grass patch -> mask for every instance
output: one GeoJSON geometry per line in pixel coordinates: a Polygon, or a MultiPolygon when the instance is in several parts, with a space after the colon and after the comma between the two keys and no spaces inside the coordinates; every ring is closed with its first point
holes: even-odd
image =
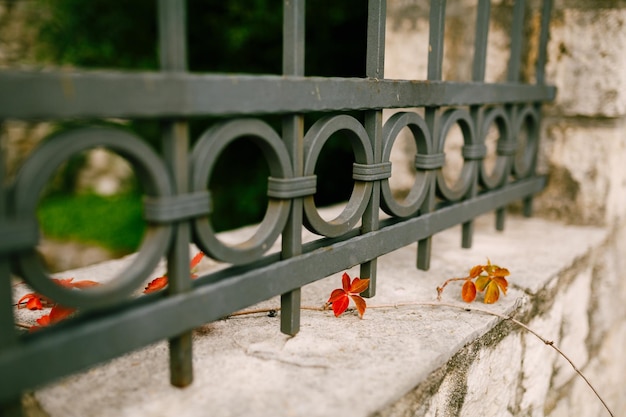
{"type": "Polygon", "coordinates": [[[141,196],[137,194],[126,194],[107,197],[93,194],[68,195],[64,194],[58,194],[44,198],[38,208],[38,217],[43,234],[47,237],[60,240],[73,240],[88,244],[96,244],[121,254],[136,251],[141,241],[146,224],[142,218],[142,205],[141,196]]]}

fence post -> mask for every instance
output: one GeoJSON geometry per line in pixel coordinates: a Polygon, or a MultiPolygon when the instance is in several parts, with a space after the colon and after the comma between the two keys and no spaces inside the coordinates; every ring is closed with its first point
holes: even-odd
{"type": "MultiPolygon", "coordinates": [[[[17,334],[15,330],[15,325],[13,311],[13,304],[11,278],[8,255],[0,252],[0,335],[0,351],[16,344],[17,342],[17,334]]],[[[6,201],[6,194],[4,186],[5,162],[4,148],[0,145],[0,233],[2,225],[8,223],[6,201]]],[[[13,401],[3,402],[0,406],[0,415],[10,417],[21,417],[23,413],[21,402],[21,398],[17,397],[13,401]]],[[[0,135],[2,131],[2,121],[0,121],[0,135]]]]}
{"type": "MultiPolygon", "coordinates": [[[[187,68],[186,39],[186,12],[185,1],[171,0],[159,0],[158,7],[160,54],[161,67],[163,71],[174,72],[185,72],[187,68]]],[[[172,176],[176,194],[186,194],[189,190],[188,157],[189,143],[187,122],[180,120],[165,120],[162,126],[162,134],[163,156],[172,176]]],[[[191,291],[189,244],[191,237],[190,223],[186,221],[180,221],[173,226],[175,231],[173,241],[167,256],[168,293],[172,295],[191,291]]],[[[192,357],[192,331],[187,331],[169,339],[170,359],[170,377],[172,385],[182,387],[189,385],[193,380],[192,357]]]]}
{"type": "MultiPolygon", "coordinates": [[[[441,80],[442,76],[442,70],[445,24],[445,16],[446,0],[431,0],[431,5],[429,21],[429,31],[428,64],[427,77],[429,81],[434,81],[441,80]]],[[[418,242],[417,267],[422,270],[428,270],[430,266],[431,253],[432,247],[432,238],[428,237],[418,242]]],[[[435,150],[438,146],[437,139],[438,134],[437,117],[437,107],[430,106],[425,108],[425,121],[431,133],[434,147],[435,150]]],[[[422,206],[421,213],[425,214],[433,211],[435,207],[436,178],[433,178],[429,188],[429,193],[422,206]]]]}
{"type": "MultiPolygon", "coordinates": [[[[305,26],[305,0],[285,0],[283,7],[283,75],[304,76],[305,26]]],[[[304,130],[303,116],[295,114],[284,116],[282,126],[283,138],[291,158],[294,173],[294,177],[302,176],[304,168],[303,142],[304,130]]],[[[300,196],[292,199],[290,214],[283,234],[282,247],[282,258],[285,259],[302,254],[302,242],[301,233],[303,217],[303,200],[300,196]]],[[[298,333],[300,326],[301,289],[297,288],[281,295],[281,332],[292,336],[298,333]]]]}

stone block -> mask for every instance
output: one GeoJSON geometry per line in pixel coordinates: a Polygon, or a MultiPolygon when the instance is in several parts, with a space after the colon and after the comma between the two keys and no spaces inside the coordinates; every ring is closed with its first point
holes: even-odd
{"type": "Polygon", "coordinates": [[[548,174],[549,178],[548,186],[536,201],[536,208],[541,215],[571,223],[600,225],[613,224],[624,218],[626,203],[626,166],[623,162],[626,158],[626,124],[622,121],[575,122],[570,120],[559,120],[547,119],[545,125],[540,160],[540,169],[548,174]]]}
{"type": "MultiPolygon", "coordinates": [[[[519,406],[521,415],[532,417],[544,417],[544,406],[550,385],[550,381],[556,359],[558,354],[533,335],[524,332],[522,338],[523,343],[522,384],[523,393],[519,406]]],[[[560,343],[559,334],[563,311],[563,304],[557,301],[546,313],[531,320],[528,326],[546,339],[558,344],[560,343]]]]}
{"type": "MultiPolygon", "coordinates": [[[[557,298],[561,300],[560,303],[563,307],[562,321],[560,331],[561,336],[560,344],[561,348],[578,368],[582,368],[587,362],[589,358],[587,347],[587,340],[589,333],[589,305],[591,293],[590,288],[592,277],[590,266],[577,274],[571,284],[557,294],[557,298]]],[[[559,388],[577,374],[565,360],[560,359],[555,362],[555,372],[552,382],[552,389],[559,388]]]]}
{"type": "Polygon", "coordinates": [[[499,342],[496,346],[483,348],[478,353],[467,374],[467,392],[459,416],[465,417],[478,416],[513,416],[510,411],[515,409],[519,380],[518,376],[521,370],[522,360],[522,349],[521,334],[517,332],[509,335],[499,342]]]}
{"type": "Polygon", "coordinates": [[[620,117],[626,114],[626,56],[623,52],[626,47],[626,8],[614,8],[589,7],[587,8],[564,8],[555,10],[551,25],[551,38],[548,49],[548,61],[546,70],[548,82],[556,85],[558,89],[557,97],[554,105],[557,112],[565,116],[608,117],[620,117]]]}

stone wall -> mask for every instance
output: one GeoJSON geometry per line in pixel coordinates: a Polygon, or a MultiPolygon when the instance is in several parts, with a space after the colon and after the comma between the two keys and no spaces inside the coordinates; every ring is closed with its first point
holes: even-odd
{"type": "Polygon", "coordinates": [[[575,223],[611,225],[623,219],[626,212],[626,140],[626,56],[623,52],[626,47],[626,2],[585,2],[563,1],[557,3],[551,28],[551,40],[549,44],[547,74],[548,81],[558,87],[556,101],[545,109],[541,167],[550,177],[548,187],[537,203],[539,213],[558,219],[575,223]]]}
{"type": "MultiPolygon", "coordinates": [[[[555,102],[545,106],[538,170],[549,177],[547,188],[535,201],[535,215],[566,224],[597,225],[614,231],[607,240],[573,265],[564,265],[551,284],[532,295],[528,324],[542,334],[560,335],[554,339],[593,383],[618,416],[626,412],[624,389],[626,366],[623,348],[626,344],[626,287],[622,274],[626,249],[626,83],[626,7],[625,1],[589,1],[559,0],[554,5],[546,71],[547,82],[559,88],[555,102]]],[[[520,416],[604,416],[608,414],[586,384],[565,361],[529,334],[503,324],[465,347],[447,364],[395,404],[381,412],[380,416],[473,416],[477,415],[520,416]]],[[[426,78],[428,35],[428,2],[389,0],[385,74],[387,78],[426,78]]],[[[456,2],[446,17],[446,60],[460,60],[458,67],[444,66],[443,79],[468,81],[473,35],[454,18],[460,13],[471,21],[476,12],[470,2],[456,2]]],[[[512,2],[493,2],[487,63],[486,81],[505,80],[508,43],[507,18],[512,2]]],[[[400,197],[412,182],[411,156],[415,151],[406,137],[398,141],[393,154],[394,170],[405,175],[394,184],[400,197]]],[[[532,81],[536,43],[526,42],[522,78],[532,81]]],[[[526,33],[536,37],[538,23],[537,2],[528,2],[526,33]]]]}
{"type": "MultiPolygon", "coordinates": [[[[503,322],[464,347],[444,366],[391,406],[381,411],[378,417],[497,416],[599,417],[609,415],[591,389],[568,362],[536,337],[512,323],[503,322]]],[[[623,301],[626,297],[626,282],[620,272],[626,265],[623,254],[626,250],[626,227],[622,225],[601,242],[568,266],[558,255],[554,256],[557,273],[535,291],[529,290],[529,304],[519,309],[526,312],[517,317],[540,335],[556,345],[589,380],[616,416],[626,413],[626,398],[623,394],[626,371],[626,358],[622,352],[626,341],[626,312],[623,301]]]]}
{"type": "MultiPolygon", "coordinates": [[[[620,221],[626,212],[626,156],[626,54],[626,1],[586,1],[563,0],[555,2],[546,70],[547,82],[558,87],[556,102],[545,106],[538,170],[549,177],[548,188],[535,202],[536,215],[577,224],[609,225],[620,221]]],[[[386,39],[386,56],[385,77],[393,79],[426,79],[428,34],[428,1],[390,0],[386,39]]],[[[451,3],[446,16],[446,36],[444,48],[443,80],[466,81],[470,79],[474,35],[472,23],[476,16],[475,1],[451,3]]],[[[496,82],[505,80],[508,56],[511,1],[495,1],[492,6],[485,81],[496,82]]],[[[414,147],[407,136],[401,136],[391,152],[395,178],[393,184],[397,195],[402,196],[414,181],[413,157],[414,147]]],[[[539,17],[538,2],[529,2],[526,18],[526,34],[522,78],[533,82],[539,17]]],[[[446,142],[460,143],[459,135],[452,134],[446,142]]],[[[452,150],[452,157],[461,152],[452,150]]],[[[387,118],[394,111],[386,111],[387,118]]]]}

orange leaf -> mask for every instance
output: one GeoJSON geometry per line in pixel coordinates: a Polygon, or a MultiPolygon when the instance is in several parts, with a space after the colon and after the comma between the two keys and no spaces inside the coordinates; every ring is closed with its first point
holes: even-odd
{"type": "Polygon", "coordinates": [[[94,286],[102,285],[98,282],[97,282],[89,280],[82,280],[78,281],[75,281],[70,287],[82,289],[94,286]]]}
{"type": "Polygon", "coordinates": [[[147,285],[143,292],[143,293],[147,294],[158,291],[166,287],[168,283],[168,279],[167,276],[162,276],[157,278],[156,278],[147,285]]]}
{"type": "Polygon", "coordinates": [[[342,287],[345,292],[350,292],[350,286],[351,288],[350,282],[350,278],[348,274],[344,272],[342,276],[342,287]]]}
{"type": "Polygon", "coordinates": [[[30,310],[39,310],[43,309],[42,303],[39,295],[35,293],[29,293],[20,298],[17,304],[18,308],[22,308],[21,304],[26,302],[26,307],[30,310]]]}
{"type": "Polygon", "coordinates": [[[354,278],[350,287],[350,288],[349,292],[353,294],[359,294],[366,290],[368,288],[370,279],[366,279],[354,278]]]}
{"type": "Polygon", "coordinates": [[[70,283],[73,281],[73,278],[61,279],[57,279],[53,278],[52,280],[57,284],[65,287],[69,287],[73,284],[70,283]]]}
{"type": "Polygon", "coordinates": [[[32,297],[27,303],[26,307],[30,310],[39,310],[43,309],[43,307],[41,301],[38,297],[32,297]]]}
{"type": "Polygon", "coordinates": [[[77,310],[75,308],[65,307],[56,305],[51,309],[50,314],[39,317],[36,321],[38,325],[31,326],[29,330],[31,332],[38,330],[42,328],[58,322],[66,318],[77,310]]]}
{"type": "Polygon", "coordinates": [[[500,276],[497,276],[493,278],[493,280],[498,286],[501,291],[502,291],[505,295],[508,287],[508,283],[506,279],[500,276]]]}
{"type": "Polygon", "coordinates": [[[51,322],[50,315],[44,315],[36,320],[36,321],[41,327],[46,326],[50,324],[51,322]]]}
{"type": "Polygon", "coordinates": [[[362,319],[366,306],[365,300],[358,295],[369,287],[369,279],[354,278],[350,283],[350,277],[346,272],[342,276],[342,288],[336,289],[332,291],[327,303],[332,303],[333,312],[337,318],[348,308],[350,298],[352,298],[355,303],[360,316],[362,319]]]}
{"type": "Polygon", "coordinates": [[[346,294],[344,290],[342,289],[337,289],[333,290],[327,302],[329,303],[333,303],[341,298],[346,296],[346,294]]]}
{"type": "Polygon", "coordinates": [[[73,288],[77,288],[81,289],[100,285],[100,283],[95,281],[87,280],[82,280],[73,282],[73,278],[66,279],[52,279],[59,285],[66,287],[73,288]]]}
{"type": "Polygon", "coordinates": [[[332,307],[335,317],[339,317],[347,308],[349,304],[349,300],[348,296],[344,293],[343,295],[344,296],[339,298],[332,303],[332,307]]]}
{"type": "Polygon", "coordinates": [[[501,277],[505,277],[510,275],[510,272],[507,270],[509,269],[497,267],[494,271],[493,274],[495,276],[501,277]]]}
{"type": "Polygon", "coordinates": [[[192,259],[190,263],[190,269],[192,269],[196,267],[202,259],[204,257],[204,253],[202,252],[197,253],[192,259]]]}
{"type": "Polygon", "coordinates": [[[480,275],[483,271],[484,267],[481,265],[475,265],[470,271],[469,277],[471,278],[475,278],[480,275]]]}
{"type": "Polygon", "coordinates": [[[487,276],[479,276],[476,280],[476,289],[481,292],[485,290],[485,288],[489,283],[492,280],[487,276]]]}
{"type": "Polygon", "coordinates": [[[365,311],[366,309],[366,304],[365,300],[361,297],[357,295],[352,295],[349,297],[351,297],[355,304],[360,318],[362,319],[365,311]]]}
{"type": "Polygon", "coordinates": [[[475,300],[476,294],[476,288],[475,283],[468,279],[464,284],[462,288],[462,296],[463,300],[469,303],[470,303],[475,300]]]}
{"type": "Polygon", "coordinates": [[[495,303],[499,298],[499,288],[496,282],[494,281],[490,281],[486,288],[484,299],[484,303],[489,304],[495,303]]]}
{"type": "Polygon", "coordinates": [[[56,323],[66,318],[70,315],[76,311],[76,309],[71,307],[67,307],[56,305],[51,310],[49,315],[50,319],[50,323],[56,323]]]}

